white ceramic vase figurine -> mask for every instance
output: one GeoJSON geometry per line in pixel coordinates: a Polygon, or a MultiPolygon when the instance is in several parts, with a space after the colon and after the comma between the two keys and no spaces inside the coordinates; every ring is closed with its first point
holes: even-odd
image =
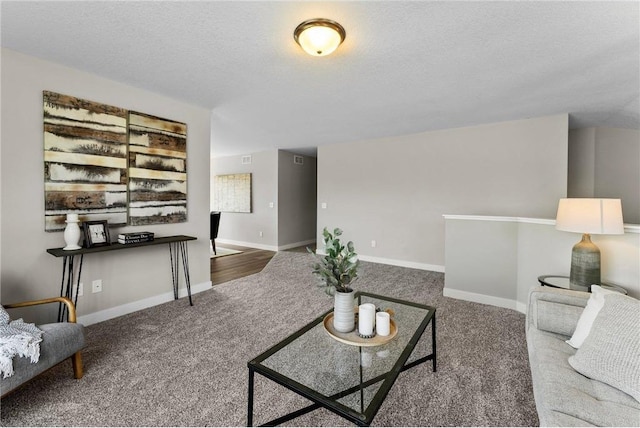
{"type": "Polygon", "coordinates": [[[333,320],[334,328],[337,332],[345,333],[353,331],[355,327],[354,302],[354,291],[346,292],[340,292],[336,291],[334,295],[334,316],[333,320]]]}
{"type": "Polygon", "coordinates": [[[82,248],[78,245],[81,235],[79,224],[78,214],[67,214],[66,225],[64,232],[64,237],[66,245],[62,250],[76,250],[82,248]]]}

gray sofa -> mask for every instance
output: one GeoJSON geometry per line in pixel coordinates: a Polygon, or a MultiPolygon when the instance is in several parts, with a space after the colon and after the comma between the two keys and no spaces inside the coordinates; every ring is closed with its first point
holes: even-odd
{"type": "Polygon", "coordinates": [[[587,378],[573,369],[567,359],[577,351],[564,342],[573,334],[580,316],[591,294],[584,292],[544,287],[536,287],[530,290],[526,326],[526,335],[532,376],[534,396],[541,426],[640,426],[640,403],[629,395],[607,384],[587,378]]]}
{"type": "Polygon", "coordinates": [[[34,301],[24,302],[8,305],[4,305],[5,309],[19,308],[45,304],[53,304],[60,303],[66,305],[69,314],[67,322],[61,322],[37,325],[43,331],[42,340],[40,344],[40,357],[38,363],[31,363],[28,358],[17,357],[13,358],[14,374],[8,378],[0,379],[1,395],[2,397],[43,372],[67,359],[71,361],[74,377],[79,380],[83,375],[83,368],[81,356],[81,350],[85,345],[84,325],[76,323],[76,313],[74,304],[64,296],[34,301]]]}

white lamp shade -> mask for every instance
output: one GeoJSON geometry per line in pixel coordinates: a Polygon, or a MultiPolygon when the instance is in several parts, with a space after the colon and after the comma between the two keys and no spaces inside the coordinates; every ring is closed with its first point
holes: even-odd
{"type": "Polygon", "coordinates": [[[594,234],[624,234],[624,228],[621,204],[621,199],[576,198],[567,198],[559,200],[556,222],[556,229],[570,232],[594,234]]]}

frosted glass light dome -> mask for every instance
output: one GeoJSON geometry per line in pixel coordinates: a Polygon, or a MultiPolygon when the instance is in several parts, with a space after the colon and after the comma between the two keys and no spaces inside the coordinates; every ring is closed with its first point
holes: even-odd
{"type": "Polygon", "coordinates": [[[330,54],[335,51],[340,44],[345,40],[346,33],[343,27],[335,21],[321,18],[317,18],[305,21],[299,25],[294,32],[294,39],[307,53],[313,56],[325,56],[330,54]]]}

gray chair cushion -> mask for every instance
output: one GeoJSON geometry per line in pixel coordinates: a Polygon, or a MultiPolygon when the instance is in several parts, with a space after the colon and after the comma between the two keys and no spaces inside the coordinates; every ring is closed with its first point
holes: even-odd
{"type": "MultiPolygon", "coordinates": [[[[31,363],[28,358],[15,357],[13,362],[14,364],[14,375],[0,381],[2,395],[12,390],[27,381],[71,356],[81,349],[85,346],[85,335],[83,325],[75,323],[51,323],[37,326],[43,331],[42,340],[40,344],[40,357],[38,363],[31,363]]],[[[71,363],[69,369],[71,373],[71,363]]]]}

